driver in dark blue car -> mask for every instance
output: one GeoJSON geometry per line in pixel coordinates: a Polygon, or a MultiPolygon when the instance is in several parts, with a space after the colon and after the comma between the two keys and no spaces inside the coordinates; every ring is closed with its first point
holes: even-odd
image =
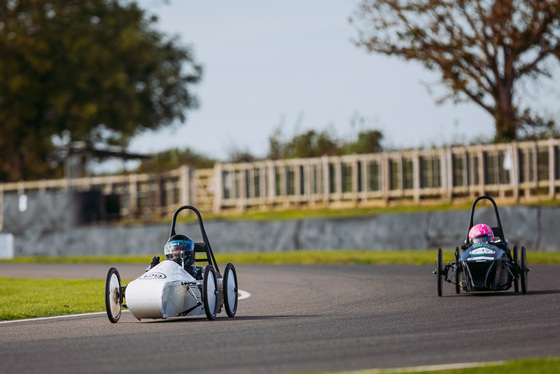
{"type": "Polygon", "coordinates": [[[494,240],[494,234],[490,226],[483,224],[478,224],[473,226],[470,230],[468,235],[470,244],[489,243],[494,240]]]}

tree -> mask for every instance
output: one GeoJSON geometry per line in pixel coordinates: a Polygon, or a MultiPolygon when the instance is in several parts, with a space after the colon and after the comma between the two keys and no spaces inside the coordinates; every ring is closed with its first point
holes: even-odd
{"type": "Polygon", "coordinates": [[[159,173],[176,169],[182,166],[187,165],[193,168],[198,169],[212,168],[217,160],[215,160],[188,148],[181,149],[173,148],[168,150],[156,153],[149,159],[143,160],[136,170],[139,173],[159,173]]]}
{"type": "Polygon", "coordinates": [[[297,158],[318,157],[325,155],[339,155],[341,151],[336,139],[327,131],[318,132],[311,130],[300,134],[296,134],[291,140],[284,142],[281,139],[281,132],[278,128],[269,139],[270,149],[268,156],[271,159],[297,158]]]}
{"type": "Polygon", "coordinates": [[[343,154],[357,154],[376,153],[382,151],[381,142],[383,137],[382,133],[378,130],[365,130],[358,133],[356,141],[352,142],[348,142],[343,145],[343,154]]]}
{"type": "Polygon", "coordinates": [[[281,131],[278,127],[269,139],[269,149],[268,158],[272,160],[290,158],[300,158],[319,157],[327,155],[332,156],[347,154],[354,154],[373,153],[380,152],[382,148],[380,143],[383,136],[379,130],[363,130],[358,133],[355,141],[345,141],[338,139],[327,130],[317,132],[314,130],[309,130],[303,133],[295,134],[291,140],[283,141],[281,131]]]}
{"type": "Polygon", "coordinates": [[[153,130],[172,124],[175,120],[186,121],[185,110],[197,108],[197,100],[190,92],[190,87],[201,79],[202,69],[194,60],[191,50],[180,45],[177,39],[168,37],[152,28],[157,18],[150,18],[133,1],[107,0],[15,0],[0,3],[0,144],[0,180],[13,180],[47,177],[55,170],[45,161],[55,149],[56,140],[61,145],[80,140],[89,145],[127,145],[131,137],[145,130],[153,130]]]}
{"type": "Polygon", "coordinates": [[[360,47],[365,47],[368,51],[420,62],[428,69],[441,73],[442,82],[450,91],[440,100],[452,99],[456,102],[471,100],[495,118],[496,140],[516,140],[518,130],[527,125],[542,125],[550,127],[552,123],[548,120],[532,114],[529,109],[521,110],[519,100],[521,83],[551,76],[547,64],[553,57],[560,58],[560,0],[540,0],[536,1],[518,0],[363,0],[350,21],[356,24],[359,31],[359,39],[356,44],[360,47]]]}

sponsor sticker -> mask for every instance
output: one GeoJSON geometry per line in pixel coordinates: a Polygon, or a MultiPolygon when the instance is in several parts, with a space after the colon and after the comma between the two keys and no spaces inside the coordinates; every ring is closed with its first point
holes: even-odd
{"type": "Polygon", "coordinates": [[[477,261],[484,262],[488,260],[494,260],[494,258],[492,257],[479,256],[475,256],[467,259],[467,261],[477,261]]]}
{"type": "Polygon", "coordinates": [[[138,278],[139,279],[145,280],[156,279],[164,279],[168,277],[164,274],[159,272],[152,272],[143,275],[138,278]]]}
{"type": "Polygon", "coordinates": [[[480,255],[495,254],[495,251],[487,247],[480,247],[470,251],[470,255],[480,255]]]}

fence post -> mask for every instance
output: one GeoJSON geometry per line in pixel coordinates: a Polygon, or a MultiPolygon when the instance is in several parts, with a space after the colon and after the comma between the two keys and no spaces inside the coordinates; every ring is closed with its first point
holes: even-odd
{"type": "Polygon", "coordinates": [[[4,188],[0,183],[0,231],[4,230],[3,229],[3,209],[4,201],[3,203],[4,193],[4,188]]]}
{"type": "Polygon", "coordinates": [[[463,191],[470,196],[470,187],[469,174],[470,164],[469,157],[469,153],[467,148],[463,148],[463,153],[462,151],[463,159],[462,163],[463,167],[463,185],[464,189],[463,191]]]}
{"type": "Polygon", "coordinates": [[[361,157],[360,171],[361,175],[360,186],[360,197],[362,202],[367,200],[367,196],[368,188],[367,183],[368,179],[367,166],[367,162],[366,157],[361,157]]]}
{"type": "Polygon", "coordinates": [[[439,162],[438,164],[440,169],[436,171],[439,173],[439,186],[440,199],[442,200],[446,199],[447,193],[447,182],[445,170],[446,170],[446,160],[445,155],[443,149],[439,149],[437,154],[439,162]]]}
{"type": "Polygon", "coordinates": [[[180,175],[181,200],[181,205],[191,205],[191,169],[187,166],[181,166],[180,175]]]}
{"type": "Polygon", "coordinates": [[[539,185],[538,170],[538,158],[539,156],[538,145],[537,141],[534,141],[533,144],[532,150],[533,154],[532,163],[532,175],[534,183],[534,193],[529,192],[528,196],[532,197],[538,195],[539,191],[538,190],[539,185]]]}
{"type": "Polygon", "coordinates": [[[519,202],[519,187],[520,177],[519,179],[521,167],[519,163],[519,152],[517,142],[514,142],[509,145],[509,151],[511,159],[510,181],[513,191],[512,190],[514,202],[519,202]]]}
{"type": "Polygon", "coordinates": [[[447,148],[442,151],[443,152],[442,157],[445,161],[442,166],[444,166],[442,173],[442,179],[445,178],[446,184],[445,183],[446,199],[449,201],[451,201],[453,197],[453,170],[452,153],[450,148],[447,148]]]}
{"type": "Polygon", "coordinates": [[[246,195],[249,200],[251,200],[255,198],[255,170],[253,166],[247,165],[246,177],[247,189],[247,195],[246,195]]]}
{"type": "Polygon", "coordinates": [[[267,166],[268,174],[267,172],[268,184],[268,188],[267,199],[273,206],[275,201],[276,195],[276,178],[275,165],[274,161],[267,161],[267,166]]]}
{"type": "Polygon", "coordinates": [[[399,152],[397,153],[398,157],[396,163],[397,163],[397,167],[396,169],[397,175],[398,191],[394,193],[401,198],[405,196],[404,189],[404,156],[403,152],[399,152]]]}
{"type": "Polygon", "coordinates": [[[485,195],[485,186],[486,182],[485,177],[486,165],[485,154],[482,148],[482,146],[478,146],[478,150],[479,166],[478,175],[479,173],[479,195],[481,196],[485,195]]]}
{"type": "Polygon", "coordinates": [[[330,176],[329,157],[327,156],[322,156],[323,179],[323,203],[325,203],[328,207],[330,200],[330,176]]]}
{"type": "Polygon", "coordinates": [[[342,200],[342,190],[343,192],[342,185],[342,162],[340,157],[337,156],[333,159],[335,159],[335,195],[337,200],[340,201],[342,200]]]}
{"type": "Polygon", "coordinates": [[[303,195],[305,196],[304,200],[306,200],[309,205],[312,206],[314,205],[314,201],[312,197],[311,190],[312,183],[311,180],[311,168],[310,164],[312,162],[309,160],[304,160],[304,162],[302,166],[301,167],[303,171],[303,195]]]}
{"type": "Polygon", "coordinates": [[[129,181],[128,182],[129,184],[128,189],[130,197],[129,198],[129,217],[136,217],[138,209],[138,202],[137,179],[137,175],[132,173],[129,177],[129,181]]]}
{"type": "Polygon", "coordinates": [[[264,163],[259,166],[259,197],[260,205],[262,209],[266,208],[266,200],[267,194],[266,187],[267,169],[265,164],[264,163]]]}
{"type": "Polygon", "coordinates": [[[389,202],[390,180],[390,159],[387,153],[384,152],[381,158],[380,164],[382,180],[382,185],[383,199],[386,206],[389,202]]]}
{"type": "Polygon", "coordinates": [[[357,156],[353,156],[352,159],[352,163],[351,167],[352,173],[352,200],[355,205],[357,205],[359,200],[359,193],[360,189],[359,182],[360,184],[359,175],[360,171],[359,170],[358,164],[359,164],[357,156]]]}
{"type": "Polygon", "coordinates": [[[281,161],[279,165],[280,171],[279,175],[280,179],[280,194],[284,201],[285,202],[287,201],[286,197],[288,196],[287,191],[288,193],[288,171],[287,166],[285,161],[281,161]]]}
{"type": "Polygon", "coordinates": [[[191,177],[190,168],[187,166],[181,166],[180,171],[180,205],[191,205],[191,180],[190,175],[191,177]]]}
{"type": "Polygon", "coordinates": [[[301,190],[303,181],[301,177],[300,171],[300,167],[301,165],[297,162],[294,161],[292,164],[294,177],[294,200],[298,202],[298,203],[302,201],[302,197],[301,190]]]}
{"type": "Polygon", "coordinates": [[[247,168],[247,164],[242,164],[239,168],[239,173],[238,175],[239,179],[239,196],[237,208],[238,210],[243,211],[247,209],[247,191],[248,193],[247,184],[247,175],[248,171],[247,168]]]}
{"type": "Polygon", "coordinates": [[[413,189],[413,200],[417,205],[420,201],[420,158],[419,153],[416,149],[412,155],[412,167],[413,189]]]}
{"type": "Polygon", "coordinates": [[[548,143],[549,168],[548,172],[549,180],[549,198],[555,198],[556,193],[555,192],[555,172],[556,166],[555,147],[554,140],[549,138],[548,143]]]}

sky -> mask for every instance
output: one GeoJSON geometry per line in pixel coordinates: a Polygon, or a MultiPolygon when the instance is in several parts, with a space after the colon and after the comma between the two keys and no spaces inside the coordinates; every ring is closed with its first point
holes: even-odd
{"type": "MultiPolygon", "coordinates": [[[[247,151],[258,157],[265,157],[269,149],[269,138],[279,128],[285,141],[307,130],[328,131],[338,138],[352,140],[360,130],[378,129],[385,135],[381,145],[386,149],[401,149],[419,147],[444,146],[456,141],[466,142],[481,136],[489,138],[494,135],[494,124],[491,116],[475,104],[436,104],[437,95],[429,93],[426,84],[437,84],[438,75],[423,68],[420,64],[368,53],[352,44],[358,34],[356,27],[347,21],[357,6],[359,0],[293,0],[273,1],[251,0],[171,0],[167,3],[156,0],[140,0],[139,4],[150,13],[156,14],[160,20],[154,27],[167,34],[179,36],[181,44],[192,47],[196,61],[204,67],[203,79],[193,90],[200,102],[200,108],[187,112],[187,121],[156,132],[147,132],[133,139],[129,148],[132,152],[151,153],[177,147],[181,149],[187,148],[225,162],[234,151],[247,151]]],[[[560,97],[552,81],[542,84],[538,94],[530,94],[528,98],[538,105],[543,102],[557,102],[560,97]]]]}

